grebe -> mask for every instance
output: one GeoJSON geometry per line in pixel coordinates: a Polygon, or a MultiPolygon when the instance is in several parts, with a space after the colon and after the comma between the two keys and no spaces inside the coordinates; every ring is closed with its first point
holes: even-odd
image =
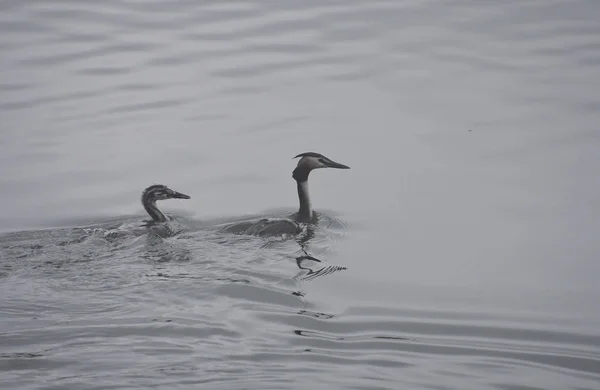
{"type": "Polygon", "coordinates": [[[348,166],[335,162],[321,154],[313,152],[306,152],[293,157],[300,159],[292,174],[292,176],[297,183],[297,188],[299,200],[299,207],[298,211],[290,216],[290,218],[265,218],[255,222],[243,222],[230,226],[225,230],[241,234],[247,234],[265,236],[289,234],[294,235],[303,231],[303,224],[315,221],[316,217],[311,205],[308,188],[308,178],[311,171],[315,169],[324,168],[351,169],[348,166]]]}
{"type": "Polygon", "coordinates": [[[170,219],[156,206],[156,201],[170,199],[190,199],[190,196],[173,190],[164,185],[157,184],[148,187],[143,192],[141,198],[141,202],[144,208],[155,222],[165,222],[170,219]]]}
{"type": "Polygon", "coordinates": [[[330,159],[318,153],[310,152],[306,152],[293,157],[296,158],[301,157],[291,176],[296,180],[299,199],[299,208],[298,212],[294,214],[294,220],[298,222],[309,222],[313,220],[314,214],[311,205],[308,188],[308,178],[311,171],[315,169],[324,168],[350,169],[350,167],[333,161],[330,159]]]}
{"type": "Polygon", "coordinates": [[[168,199],[190,199],[190,196],[178,192],[171,189],[164,185],[157,184],[147,187],[142,193],[141,198],[141,202],[144,208],[153,220],[151,221],[145,221],[140,225],[140,221],[133,221],[126,223],[119,223],[119,226],[111,227],[84,228],[85,233],[96,235],[97,233],[107,239],[115,239],[121,237],[134,235],[135,236],[142,235],[148,232],[150,226],[154,231],[160,235],[169,235],[174,232],[168,225],[155,225],[158,223],[166,222],[170,220],[156,205],[156,201],[168,199]]]}

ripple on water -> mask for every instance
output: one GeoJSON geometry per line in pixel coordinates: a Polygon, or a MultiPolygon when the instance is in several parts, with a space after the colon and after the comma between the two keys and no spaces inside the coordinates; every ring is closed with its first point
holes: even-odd
{"type": "MultiPolygon", "coordinates": [[[[600,337],[596,334],[511,325],[511,318],[486,318],[478,314],[407,310],[358,305],[339,312],[323,312],[314,300],[294,293],[299,287],[291,278],[289,262],[281,260],[281,249],[264,248],[259,238],[216,236],[209,228],[165,238],[144,236],[99,244],[75,229],[37,231],[2,235],[2,258],[12,257],[12,268],[3,279],[2,294],[5,298],[1,313],[7,326],[3,332],[0,364],[16,384],[28,382],[17,373],[34,369],[49,372],[48,382],[87,387],[101,377],[103,386],[119,387],[115,378],[134,381],[138,385],[210,384],[212,389],[238,385],[282,388],[286,377],[290,385],[343,386],[350,388],[393,388],[396,382],[422,387],[435,386],[442,381],[461,387],[466,381],[484,388],[509,388],[527,383],[541,383],[530,378],[534,374],[550,382],[557,380],[590,388],[598,379],[600,337]],[[371,375],[349,375],[357,370],[371,375]],[[19,252],[28,260],[19,260],[19,252]]],[[[514,324],[524,323],[515,317],[514,324]]]]}
{"type": "MultiPolygon", "coordinates": [[[[186,173],[195,180],[199,163],[210,169],[215,145],[231,151],[230,143],[284,145],[297,134],[321,141],[324,124],[308,103],[320,104],[318,84],[327,82],[328,88],[355,83],[387,92],[398,109],[440,115],[457,107],[477,116],[479,100],[495,94],[486,124],[502,109],[517,117],[524,109],[546,107],[541,114],[569,119],[569,136],[547,142],[535,139],[536,146],[563,147],[570,141],[591,145],[596,126],[577,126],[578,115],[595,115],[600,101],[591,81],[597,79],[600,50],[595,1],[477,2],[404,1],[285,2],[261,1],[57,1],[0,1],[0,69],[5,77],[0,83],[2,182],[5,193],[26,201],[27,213],[35,214],[55,205],[61,215],[80,203],[86,207],[107,208],[118,198],[128,198],[132,175],[119,176],[125,168],[143,178],[172,177],[174,164],[163,168],[156,150],[195,167],[186,173]],[[199,151],[182,147],[198,135],[220,140],[199,151]],[[268,111],[247,117],[258,97],[267,95],[268,111]],[[300,95],[302,104],[290,100],[285,107],[274,103],[300,95]],[[304,86],[310,92],[305,97],[291,86],[304,86]],[[194,130],[182,135],[180,126],[194,130]],[[170,136],[159,136],[166,127],[170,136]]],[[[313,236],[305,240],[264,240],[253,237],[224,236],[214,232],[212,222],[182,221],[184,231],[177,234],[105,235],[138,216],[118,218],[98,225],[70,221],[65,228],[0,235],[0,368],[5,388],[149,388],[153,387],[394,389],[398,388],[475,389],[596,389],[600,380],[600,336],[595,328],[579,329],[577,320],[557,322],[557,315],[524,317],[514,312],[448,311],[371,305],[346,300],[339,310],[323,309],[332,293],[344,295],[335,284],[356,272],[337,253],[359,233],[357,227],[327,210],[313,236]],[[327,293],[314,287],[323,280],[327,293]],[[73,227],[99,228],[95,232],[73,227]]],[[[215,188],[230,182],[267,184],[264,176],[236,169],[228,174],[217,171],[202,182],[215,188]]],[[[375,287],[379,281],[358,275],[352,289],[375,287]]]]}

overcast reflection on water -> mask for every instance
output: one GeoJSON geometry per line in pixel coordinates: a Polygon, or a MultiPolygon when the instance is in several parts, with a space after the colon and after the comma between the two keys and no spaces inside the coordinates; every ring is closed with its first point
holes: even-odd
{"type": "Polygon", "coordinates": [[[599,248],[598,244],[600,191],[597,181],[600,111],[600,3],[582,0],[480,2],[470,1],[271,2],[267,1],[25,1],[0,3],[0,283],[0,383],[4,389],[174,388],[282,388],[595,389],[600,378],[599,248]],[[297,153],[316,151],[352,169],[314,171],[310,177],[311,202],[322,218],[310,235],[286,241],[224,234],[217,229],[221,222],[282,215],[297,210],[296,186],[291,176],[297,153]],[[142,189],[156,182],[190,195],[192,199],[162,201],[159,207],[176,217],[167,230],[149,229],[123,235],[146,218],[139,200],[142,189]]]}

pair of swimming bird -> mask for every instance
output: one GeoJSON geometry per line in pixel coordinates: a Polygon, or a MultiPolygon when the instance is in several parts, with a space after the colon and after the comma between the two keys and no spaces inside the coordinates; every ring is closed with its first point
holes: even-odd
{"type": "MultiPolygon", "coordinates": [[[[315,216],[312,209],[307,183],[309,175],[312,170],[322,168],[351,169],[347,166],[336,162],[318,153],[306,152],[293,157],[300,158],[292,176],[297,183],[299,202],[299,210],[288,219],[262,219],[257,222],[244,222],[227,228],[231,232],[265,235],[289,233],[293,234],[301,232],[301,223],[313,222],[315,216]]],[[[144,189],[141,199],[142,205],[155,222],[164,222],[168,220],[164,213],[157,208],[156,201],[168,199],[191,199],[188,195],[173,190],[164,185],[154,185],[144,189]]]]}

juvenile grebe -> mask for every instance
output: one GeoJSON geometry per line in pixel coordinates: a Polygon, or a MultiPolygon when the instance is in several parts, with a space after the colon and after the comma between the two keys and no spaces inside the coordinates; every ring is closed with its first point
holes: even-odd
{"type": "Polygon", "coordinates": [[[160,223],[171,220],[156,206],[156,201],[168,199],[190,199],[190,196],[178,192],[170,189],[167,186],[158,184],[150,186],[143,191],[141,197],[141,202],[144,208],[153,220],[151,221],[145,221],[141,224],[137,220],[124,223],[120,222],[118,226],[108,226],[97,228],[89,228],[83,229],[88,233],[94,234],[99,234],[107,239],[114,239],[133,235],[136,236],[142,235],[148,232],[148,228],[152,226],[153,230],[160,235],[168,235],[173,233],[172,228],[166,225],[160,223]]]}
{"type": "Polygon", "coordinates": [[[168,220],[167,216],[156,206],[156,201],[170,199],[190,199],[190,196],[184,194],[173,190],[164,185],[157,184],[148,187],[143,192],[141,198],[141,202],[144,208],[155,222],[164,222],[168,220]]]}
{"type": "Polygon", "coordinates": [[[298,234],[303,230],[301,223],[313,222],[316,219],[312,209],[308,188],[308,178],[311,171],[315,169],[324,168],[351,169],[348,166],[335,162],[319,153],[311,152],[307,152],[296,155],[293,159],[301,157],[291,176],[297,181],[297,188],[299,200],[299,210],[288,218],[265,218],[255,222],[244,222],[230,226],[226,230],[231,232],[264,236],[288,234],[298,234]]]}

